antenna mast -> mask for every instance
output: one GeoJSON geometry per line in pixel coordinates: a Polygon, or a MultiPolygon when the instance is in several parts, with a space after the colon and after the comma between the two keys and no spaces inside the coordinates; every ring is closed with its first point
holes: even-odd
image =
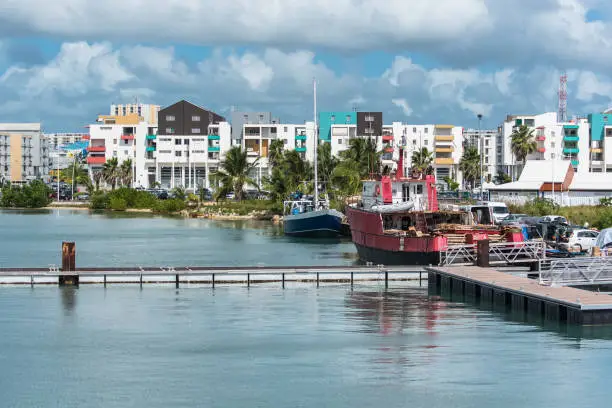
{"type": "Polygon", "coordinates": [[[564,70],[560,77],[559,87],[558,94],[558,122],[567,122],[567,75],[564,70]]]}
{"type": "Polygon", "coordinates": [[[315,210],[318,209],[319,202],[318,191],[318,166],[317,159],[318,137],[317,109],[317,98],[316,79],[313,79],[313,85],[314,107],[314,191],[314,198],[315,210]]]}

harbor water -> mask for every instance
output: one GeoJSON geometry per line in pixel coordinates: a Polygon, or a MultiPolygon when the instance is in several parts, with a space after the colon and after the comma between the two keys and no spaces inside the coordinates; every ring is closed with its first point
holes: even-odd
{"type": "MultiPolygon", "coordinates": [[[[521,321],[503,311],[492,311],[463,301],[431,295],[416,283],[397,283],[387,291],[381,284],[321,286],[293,284],[282,290],[278,285],[211,287],[128,286],[61,288],[54,286],[0,286],[0,391],[2,407],[357,407],[549,407],[606,406],[608,401],[612,362],[612,330],[608,328],[579,328],[551,326],[541,322],[521,321]]],[[[268,225],[141,217],[91,216],[87,213],[31,214],[0,212],[2,266],[39,266],[57,255],[60,239],[77,241],[77,260],[84,264],[167,263],[247,264],[253,262],[343,264],[356,261],[350,242],[307,243],[287,240],[268,225]]]]}

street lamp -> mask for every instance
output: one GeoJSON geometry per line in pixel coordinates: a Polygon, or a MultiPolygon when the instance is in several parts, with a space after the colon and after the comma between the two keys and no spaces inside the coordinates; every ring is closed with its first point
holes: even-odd
{"type": "Polygon", "coordinates": [[[481,131],[481,123],[483,115],[482,114],[478,114],[477,116],[478,120],[478,135],[480,143],[480,196],[481,200],[484,200],[483,186],[484,182],[483,165],[483,145],[484,145],[482,136],[481,131]]]}

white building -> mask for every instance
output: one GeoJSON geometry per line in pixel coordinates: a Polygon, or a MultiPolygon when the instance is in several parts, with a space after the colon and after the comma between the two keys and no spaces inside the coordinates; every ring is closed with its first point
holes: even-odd
{"type": "Polygon", "coordinates": [[[258,161],[254,173],[250,176],[257,180],[260,185],[265,177],[267,177],[271,174],[271,170],[268,159],[270,146],[273,140],[282,140],[286,150],[296,150],[304,160],[314,162],[314,150],[315,146],[314,135],[314,122],[307,122],[303,124],[274,124],[270,123],[252,124],[243,124],[243,130],[242,147],[247,150],[248,159],[252,162],[258,161]]]}
{"type": "Polygon", "coordinates": [[[537,115],[514,115],[508,116],[502,125],[501,146],[501,153],[498,157],[498,166],[516,181],[521,163],[517,162],[516,158],[512,151],[512,133],[523,125],[534,132],[537,144],[537,151],[527,156],[527,160],[562,160],[570,162],[577,173],[587,173],[591,167],[590,162],[590,122],[585,118],[580,118],[564,123],[558,123],[556,111],[537,115]]]}
{"type": "Polygon", "coordinates": [[[142,120],[147,123],[149,123],[156,126],[158,122],[158,116],[160,109],[159,105],[135,103],[136,104],[115,104],[111,105],[110,110],[110,115],[117,117],[123,117],[133,115],[137,115],[143,118],[142,120]]]}
{"type": "Polygon", "coordinates": [[[133,177],[133,185],[147,188],[151,186],[156,179],[155,166],[155,141],[157,128],[151,124],[141,121],[137,115],[129,115],[125,117],[116,117],[100,116],[98,123],[89,126],[90,138],[87,161],[91,177],[96,172],[101,171],[104,164],[108,159],[117,158],[120,165],[127,159],[132,159],[133,177]]]}
{"type": "Polygon", "coordinates": [[[194,191],[201,186],[209,188],[211,184],[210,175],[217,171],[224,154],[231,148],[231,126],[227,121],[213,124],[209,124],[206,133],[199,135],[159,135],[157,139],[157,157],[154,165],[155,171],[155,180],[158,180],[162,187],[169,188],[181,187],[194,191]]]}
{"type": "Polygon", "coordinates": [[[498,172],[498,158],[502,153],[502,148],[499,143],[502,139],[499,137],[500,133],[499,129],[463,129],[463,141],[464,147],[469,146],[475,147],[480,154],[482,148],[483,155],[482,159],[483,165],[483,171],[486,182],[490,182],[494,179],[498,172]]]}

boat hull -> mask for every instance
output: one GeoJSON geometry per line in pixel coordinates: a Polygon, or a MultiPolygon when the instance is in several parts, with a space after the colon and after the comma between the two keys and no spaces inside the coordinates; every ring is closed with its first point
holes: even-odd
{"type": "Polygon", "coordinates": [[[348,207],[346,212],[351,231],[351,238],[357,249],[361,261],[385,265],[438,265],[440,261],[440,252],[447,248],[447,238],[443,236],[431,236],[413,237],[385,234],[383,225],[381,213],[348,207]]]}
{"type": "Polygon", "coordinates": [[[340,212],[333,210],[319,210],[300,214],[285,216],[283,221],[284,231],[285,235],[300,237],[334,237],[341,236],[343,231],[342,222],[343,216],[340,212]]]}

